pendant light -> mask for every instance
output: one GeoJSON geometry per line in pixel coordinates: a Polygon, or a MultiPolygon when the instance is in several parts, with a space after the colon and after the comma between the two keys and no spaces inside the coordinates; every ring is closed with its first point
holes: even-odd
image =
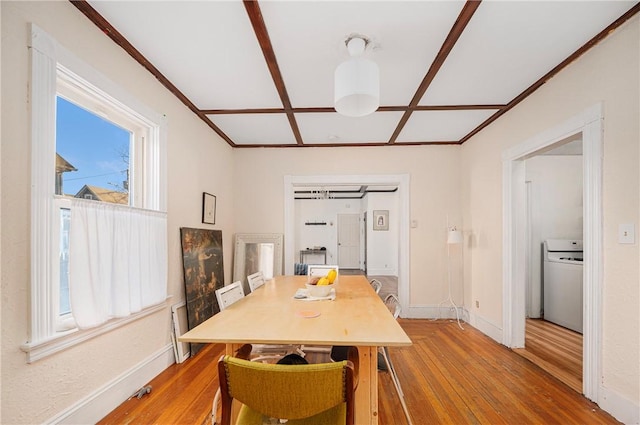
{"type": "Polygon", "coordinates": [[[379,69],[376,63],[360,56],[364,53],[367,42],[363,37],[355,36],[346,41],[346,43],[350,58],[336,67],[335,74],[334,98],[335,110],[342,115],[350,117],[359,117],[369,115],[379,108],[379,69]]]}

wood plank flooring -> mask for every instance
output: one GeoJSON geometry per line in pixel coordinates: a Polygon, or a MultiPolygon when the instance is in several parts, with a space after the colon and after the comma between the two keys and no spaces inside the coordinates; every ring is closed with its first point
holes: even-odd
{"type": "Polygon", "coordinates": [[[550,322],[539,319],[526,319],[525,348],[513,350],[518,354],[528,359],[579,393],[582,393],[583,341],[582,335],[550,322]]]}
{"type": "MultiPolygon", "coordinates": [[[[526,359],[494,341],[466,323],[464,330],[459,329],[455,321],[402,319],[400,323],[414,343],[409,347],[391,348],[390,353],[400,379],[414,424],[617,424],[618,422],[596,405],[526,359]]],[[[217,386],[217,374],[214,365],[223,350],[222,345],[209,345],[194,358],[179,365],[173,365],[152,381],[153,391],[141,399],[133,398],[125,402],[102,420],[99,424],[210,424],[211,402],[217,386]]],[[[406,421],[388,372],[379,372],[379,425],[405,425],[406,421]]]]}

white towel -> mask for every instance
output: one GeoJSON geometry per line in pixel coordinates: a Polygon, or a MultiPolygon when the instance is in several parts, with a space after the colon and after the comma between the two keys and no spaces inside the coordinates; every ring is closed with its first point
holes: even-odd
{"type": "Polygon", "coordinates": [[[305,288],[299,288],[294,295],[293,298],[297,300],[306,301],[330,300],[335,300],[336,296],[335,288],[332,288],[329,294],[325,297],[315,297],[309,295],[309,290],[305,288]]]}

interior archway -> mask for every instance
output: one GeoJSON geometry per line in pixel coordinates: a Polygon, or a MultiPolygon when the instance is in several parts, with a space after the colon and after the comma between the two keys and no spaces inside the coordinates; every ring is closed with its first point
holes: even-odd
{"type": "Polygon", "coordinates": [[[583,145],[583,192],[584,242],[583,313],[584,319],[583,330],[583,393],[589,399],[598,402],[599,380],[601,365],[600,357],[602,312],[601,304],[602,282],[602,180],[603,104],[598,104],[559,125],[505,151],[503,157],[503,345],[514,348],[524,347],[525,329],[525,286],[526,260],[523,248],[526,237],[525,187],[524,180],[524,160],[536,154],[552,148],[572,134],[582,133],[583,145]]]}
{"type": "Polygon", "coordinates": [[[398,175],[333,175],[311,176],[285,176],[284,181],[284,265],[286,274],[293,274],[295,254],[294,250],[295,220],[295,210],[294,193],[295,187],[305,186],[358,185],[394,185],[398,187],[399,205],[398,215],[399,219],[398,279],[398,294],[402,309],[405,313],[409,305],[410,291],[410,269],[409,265],[410,249],[409,237],[410,223],[409,214],[410,186],[410,178],[408,174],[398,175]]]}

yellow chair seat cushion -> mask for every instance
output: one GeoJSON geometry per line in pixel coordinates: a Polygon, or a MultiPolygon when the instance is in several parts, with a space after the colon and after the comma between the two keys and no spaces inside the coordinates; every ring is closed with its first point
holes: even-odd
{"type": "MultiPolygon", "coordinates": [[[[286,425],[323,425],[344,424],[346,421],[346,405],[343,403],[339,405],[311,417],[299,419],[291,419],[286,422],[286,425]]],[[[260,425],[273,423],[278,424],[280,423],[276,420],[269,422],[268,417],[252,409],[245,405],[243,405],[240,410],[236,425],[260,425]]]]}

